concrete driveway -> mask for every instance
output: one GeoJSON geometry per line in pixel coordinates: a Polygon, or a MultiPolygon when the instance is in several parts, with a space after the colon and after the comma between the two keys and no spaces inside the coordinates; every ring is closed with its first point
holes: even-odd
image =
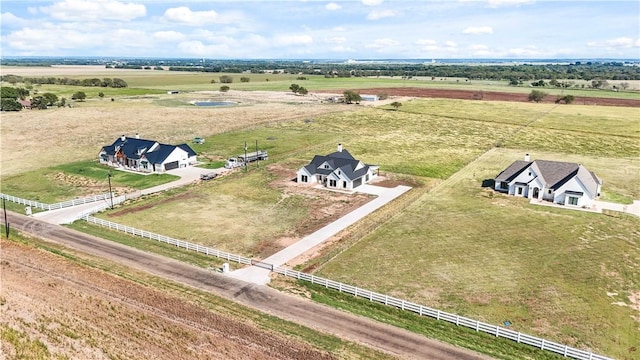
{"type": "MultiPolygon", "coordinates": [[[[371,185],[361,185],[356,191],[368,194],[377,195],[377,198],[352,211],[339,219],[331,223],[282,250],[267,258],[260,262],[271,264],[276,268],[312,249],[371,213],[385,205],[411,189],[411,187],[401,185],[394,188],[387,188],[371,185]]],[[[231,272],[229,275],[233,277],[258,284],[267,284],[270,280],[269,275],[271,271],[254,266],[231,272]]]]}

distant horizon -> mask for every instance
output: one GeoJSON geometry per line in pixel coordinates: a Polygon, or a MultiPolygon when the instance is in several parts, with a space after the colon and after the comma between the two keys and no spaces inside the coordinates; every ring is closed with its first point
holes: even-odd
{"type": "Polygon", "coordinates": [[[532,61],[542,59],[640,59],[640,1],[618,0],[582,0],[574,1],[552,0],[268,0],[261,1],[196,0],[2,0],[0,24],[0,52],[5,56],[25,57],[29,56],[121,58],[199,58],[227,60],[260,60],[283,59],[309,60],[324,59],[408,60],[413,59],[459,59],[532,61]]]}
{"type": "Polygon", "coordinates": [[[597,62],[615,62],[640,63],[640,58],[589,58],[581,57],[571,58],[567,57],[563,58],[466,58],[462,57],[456,58],[218,58],[196,57],[173,57],[151,56],[109,56],[89,55],[85,56],[81,55],[33,55],[23,56],[9,55],[7,56],[0,56],[0,59],[43,59],[62,60],[66,59],[83,60],[141,60],[172,60],[223,61],[239,61],[243,62],[250,61],[264,62],[273,61],[317,62],[318,61],[341,61],[346,63],[371,62],[436,62],[466,61],[475,62],[479,62],[483,61],[496,62],[500,61],[507,62],[531,62],[554,61],[570,61],[574,62],[578,61],[597,62]]]}

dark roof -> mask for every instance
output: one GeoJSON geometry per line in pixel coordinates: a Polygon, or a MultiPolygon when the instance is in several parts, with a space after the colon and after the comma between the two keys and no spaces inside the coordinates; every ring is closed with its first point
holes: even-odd
{"type": "Polygon", "coordinates": [[[315,174],[328,175],[335,171],[339,170],[349,179],[353,180],[363,176],[368,172],[369,166],[365,164],[362,168],[356,170],[356,168],[360,163],[360,161],[354,158],[347,150],[343,149],[342,151],[337,151],[325,156],[319,155],[315,155],[310,163],[304,167],[310,174],[315,174]],[[329,169],[319,168],[325,162],[329,164],[333,170],[329,169]]]}
{"type": "Polygon", "coordinates": [[[160,144],[157,149],[144,155],[148,162],[154,164],[160,164],[174,151],[176,147],[172,145],[160,144]]]}
{"type": "Polygon", "coordinates": [[[531,164],[531,162],[524,161],[518,160],[514,162],[497,176],[495,179],[497,181],[501,181],[510,182],[514,178],[520,174],[523,170],[531,164]]]}
{"type": "Polygon", "coordinates": [[[163,162],[170,154],[177,147],[187,152],[189,157],[196,155],[195,151],[186,144],[181,144],[176,146],[172,145],[157,143],[156,141],[136,138],[126,137],[122,140],[121,136],[114,141],[112,145],[103,146],[103,151],[108,155],[115,155],[119,148],[128,159],[139,159],[144,156],[150,163],[158,164],[163,162]],[[149,151],[155,144],[159,144],[153,151],[149,151]]]}
{"type": "Polygon", "coordinates": [[[188,144],[184,143],[176,146],[187,152],[188,156],[190,157],[198,155],[196,153],[188,144]]]}

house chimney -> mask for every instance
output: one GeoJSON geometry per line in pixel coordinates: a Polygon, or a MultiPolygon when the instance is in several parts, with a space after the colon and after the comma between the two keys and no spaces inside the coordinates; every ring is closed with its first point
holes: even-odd
{"type": "Polygon", "coordinates": [[[120,139],[122,140],[120,141],[125,141],[126,138],[124,134],[123,134],[120,139]]]}
{"type": "Polygon", "coordinates": [[[339,143],[337,149],[338,152],[342,152],[343,148],[342,149],[342,145],[343,144],[339,143]]]}
{"type": "Polygon", "coordinates": [[[529,162],[530,160],[530,156],[527,152],[524,157],[524,161],[529,162]]]}
{"type": "Polygon", "coordinates": [[[136,133],[135,136],[136,139],[140,139],[139,133],[136,133]]]}

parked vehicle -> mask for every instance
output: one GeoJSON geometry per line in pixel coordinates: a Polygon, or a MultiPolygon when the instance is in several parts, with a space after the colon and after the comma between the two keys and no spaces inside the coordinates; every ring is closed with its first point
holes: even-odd
{"type": "Polygon", "coordinates": [[[193,139],[193,143],[196,144],[203,144],[205,143],[205,139],[201,137],[196,137],[193,139]]]}
{"type": "Polygon", "coordinates": [[[201,174],[200,179],[203,180],[209,180],[214,179],[216,178],[218,174],[214,172],[210,172],[212,173],[201,174]]]}
{"type": "Polygon", "coordinates": [[[245,154],[241,154],[236,157],[228,159],[225,164],[225,168],[230,169],[238,167],[243,166],[251,162],[259,160],[268,160],[268,156],[267,151],[258,151],[245,154]]]}

